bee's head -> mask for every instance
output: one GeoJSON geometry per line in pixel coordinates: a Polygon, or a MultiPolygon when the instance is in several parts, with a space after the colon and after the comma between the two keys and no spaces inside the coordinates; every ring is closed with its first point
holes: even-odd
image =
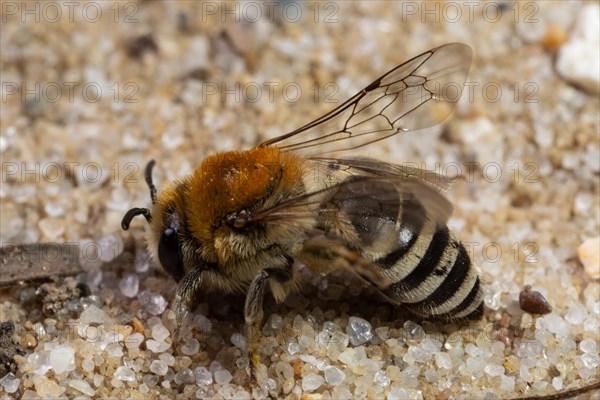
{"type": "MultiPolygon", "coordinates": [[[[155,160],[151,160],[147,165],[145,171],[145,179],[150,189],[150,193],[153,206],[152,211],[147,208],[133,208],[128,211],[123,218],[121,225],[124,230],[128,230],[131,220],[138,215],[144,216],[150,225],[148,237],[149,248],[155,260],[159,262],[165,271],[175,278],[178,281],[182,279],[185,273],[183,261],[182,249],[180,243],[180,216],[174,201],[160,201],[163,199],[157,199],[157,191],[152,179],[152,170],[155,164],[155,160]]],[[[160,196],[163,197],[173,197],[171,196],[160,196]]]]}

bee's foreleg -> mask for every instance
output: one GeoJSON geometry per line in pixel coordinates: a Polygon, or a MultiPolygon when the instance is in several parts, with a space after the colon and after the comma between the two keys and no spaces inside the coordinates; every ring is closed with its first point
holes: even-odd
{"type": "Polygon", "coordinates": [[[203,275],[207,270],[199,267],[192,270],[185,274],[181,281],[179,282],[177,291],[173,301],[172,310],[175,314],[176,318],[176,330],[174,334],[174,340],[178,339],[185,329],[182,325],[185,317],[190,310],[190,307],[198,292],[202,284],[203,279],[203,275]]]}
{"type": "Polygon", "coordinates": [[[246,297],[244,313],[245,319],[247,346],[247,351],[250,373],[251,382],[256,384],[256,378],[254,374],[256,367],[259,365],[260,359],[256,350],[256,346],[260,337],[260,328],[263,315],[263,305],[264,293],[266,285],[269,280],[274,280],[277,284],[282,285],[292,280],[292,273],[290,270],[275,268],[269,268],[260,271],[250,284],[246,297]]]}

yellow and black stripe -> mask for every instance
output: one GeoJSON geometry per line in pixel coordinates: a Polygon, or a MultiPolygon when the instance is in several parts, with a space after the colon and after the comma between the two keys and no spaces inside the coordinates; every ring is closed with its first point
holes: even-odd
{"type": "MultiPolygon", "coordinates": [[[[338,223],[334,234],[344,237],[349,247],[357,250],[377,267],[378,274],[391,284],[381,290],[392,303],[402,304],[416,314],[426,317],[446,319],[479,318],[483,312],[483,296],[478,275],[465,248],[447,226],[437,226],[419,199],[388,182],[370,180],[364,181],[354,176],[349,178],[323,207],[336,207],[339,211],[337,217],[345,221],[341,236],[338,223]]],[[[328,223],[321,223],[321,227],[328,228],[328,223]]]]}

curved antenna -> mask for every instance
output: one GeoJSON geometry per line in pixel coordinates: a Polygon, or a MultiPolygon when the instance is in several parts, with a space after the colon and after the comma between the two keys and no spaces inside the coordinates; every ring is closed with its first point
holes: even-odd
{"type": "Polygon", "coordinates": [[[147,208],[131,208],[125,215],[122,220],[121,225],[123,230],[128,230],[132,219],[139,215],[143,215],[149,223],[152,221],[151,211],[147,208]]]}
{"type": "MultiPolygon", "coordinates": [[[[133,218],[139,215],[143,215],[149,224],[152,222],[152,217],[150,209],[146,208],[138,208],[136,207],[129,210],[124,216],[121,223],[122,230],[128,230],[131,222],[133,218]]],[[[150,193],[152,204],[156,204],[157,194],[157,190],[153,182],[152,177],[152,170],[155,165],[155,160],[150,160],[146,166],[144,176],[147,184],[150,190],[150,193]]]]}

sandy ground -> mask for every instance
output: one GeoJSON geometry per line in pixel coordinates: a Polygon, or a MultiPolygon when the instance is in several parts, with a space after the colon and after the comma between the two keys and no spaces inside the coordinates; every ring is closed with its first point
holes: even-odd
{"type": "Polygon", "coordinates": [[[578,2],[266,2],[2,2],[0,30],[2,94],[0,129],[2,168],[0,240],[3,246],[19,243],[75,243],[84,250],[76,280],[58,280],[35,291],[39,284],[18,283],[0,290],[0,322],[13,321],[20,355],[3,339],[7,361],[0,379],[0,397],[235,398],[475,398],[496,399],[548,394],[591,384],[599,379],[600,301],[598,252],[600,145],[599,141],[598,4],[578,2]],[[395,162],[407,162],[451,176],[460,175],[447,194],[455,207],[449,225],[467,246],[484,284],[486,311],[482,322],[459,328],[424,321],[418,326],[343,271],[323,279],[303,271],[305,291],[279,306],[267,295],[258,387],[250,387],[244,368],[242,297],[209,296],[200,300],[193,327],[184,344],[173,344],[174,319],[167,304],[172,300],[176,283],[146,259],[143,218],[135,219],[128,233],[121,230],[120,221],[127,209],[150,204],[142,172],[147,161],[156,158],[155,181],[159,190],[214,152],[245,149],[304,124],[339,104],[392,67],[430,48],[449,42],[467,43],[475,54],[467,85],[453,119],[430,129],[406,133],[360,150],[360,154],[395,162]],[[542,318],[519,310],[518,294],[527,283],[544,295],[554,310],[542,318]],[[359,317],[371,323],[373,337],[361,344],[348,343],[349,317],[359,317]]]}

